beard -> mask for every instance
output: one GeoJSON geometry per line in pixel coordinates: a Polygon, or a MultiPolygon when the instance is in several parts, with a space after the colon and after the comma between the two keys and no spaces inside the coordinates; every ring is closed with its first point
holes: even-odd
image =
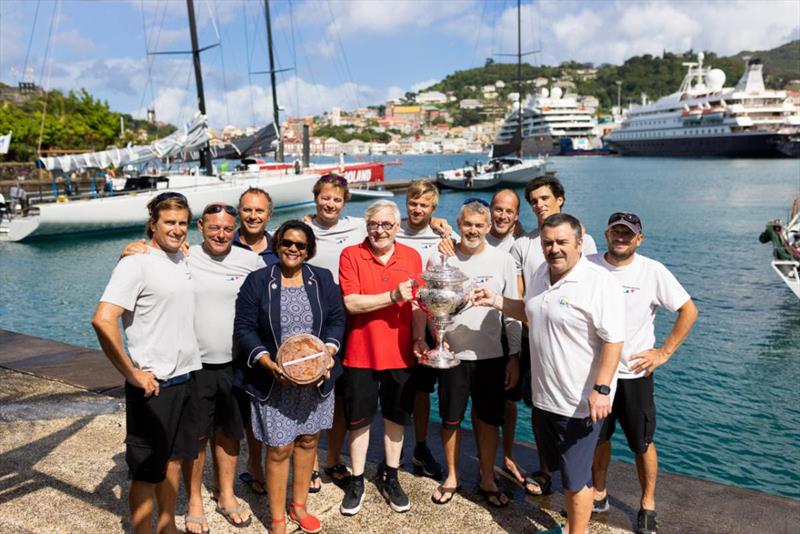
{"type": "Polygon", "coordinates": [[[483,243],[483,239],[472,240],[462,239],[462,243],[469,249],[473,250],[477,248],[483,243]]]}
{"type": "Polygon", "coordinates": [[[608,254],[613,258],[618,261],[624,261],[628,259],[634,255],[636,251],[627,251],[619,253],[612,250],[608,250],[608,254]]]}

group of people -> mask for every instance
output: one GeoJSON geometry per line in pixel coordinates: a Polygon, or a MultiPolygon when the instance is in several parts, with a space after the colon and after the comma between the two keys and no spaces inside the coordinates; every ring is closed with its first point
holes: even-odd
{"type": "Polygon", "coordinates": [[[657,469],[653,371],[668,360],[687,336],[698,314],[691,298],[662,264],[636,253],[644,238],[640,217],[626,211],[611,214],[605,233],[607,252],[600,253],[578,219],[563,212],[565,188],[553,177],[536,178],[525,187],[525,198],[537,219],[537,227],[526,234],[519,223],[520,198],[514,190],[499,190],[491,199],[469,198],[461,207],[455,228],[433,215],[440,199],[436,187],[426,180],[413,181],[407,192],[405,219],[395,203],[383,199],[370,204],[362,218],[342,215],[349,193],[346,179],[329,173],[314,184],[315,213],[267,232],[273,204],[267,192],[253,187],[242,194],[237,207],[215,202],[205,207],[197,223],[203,244],[184,247],[192,213],[184,196],[165,192],[148,203],[147,241],[127,245],[91,321],[104,352],[126,380],[126,459],[130,474],[129,504],[134,531],[149,532],[155,509],[159,532],[175,532],[176,498],[182,468],[188,499],[186,532],[209,532],[201,494],[206,445],[211,444],[213,463],[211,494],[218,512],[234,527],[248,526],[253,518],[233,493],[241,439],[248,441],[248,457],[240,477],[254,493],[267,494],[273,533],[285,532],[288,519],[306,533],[321,532],[322,523],[305,509],[309,493],[319,492],[321,479],[316,449],[321,431],[328,431],[324,473],[344,490],[339,512],[351,516],[361,511],[366,491],[364,475],[372,423],[380,406],[385,454],[375,487],[395,512],[406,512],[412,505],[398,478],[405,427],[413,424],[416,443],[411,460],[416,472],[443,480],[430,497],[434,504],[447,505],[460,490],[459,469],[460,429],[470,399],[480,467],[479,493],[492,508],[510,505],[495,478],[495,452],[503,447],[502,470],[533,496],[551,493],[551,472],[560,471],[567,505],[567,524],[548,532],[584,533],[591,514],[609,511],[605,476],[611,455],[610,438],[618,420],[634,453],[642,491],[636,534],[656,532],[654,491],[657,469]],[[456,316],[444,339],[461,364],[439,371],[418,363],[433,344],[427,317],[414,299],[420,276],[436,253],[470,277],[472,305],[456,316]],[[314,385],[296,385],[275,359],[282,342],[296,334],[312,334],[324,342],[325,375],[314,385]],[[518,403],[524,396],[532,400],[534,433],[541,465],[526,477],[512,455],[518,403]],[[445,473],[427,443],[430,395],[437,392],[445,473]],[[658,306],[679,314],[667,338],[657,347],[653,323],[658,306]],[[349,432],[350,468],[340,456],[349,432]],[[290,469],[293,473],[290,499],[286,498],[290,469]],[[123,346],[120,319],[128,342],[123,346]]]}

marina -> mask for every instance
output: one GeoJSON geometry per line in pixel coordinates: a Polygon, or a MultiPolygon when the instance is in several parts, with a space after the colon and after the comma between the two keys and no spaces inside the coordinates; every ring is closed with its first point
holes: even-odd
{"type": "MultiPolygon", "coordinates": [[[[791,199],[799,193],[800,159],[750,160],[589,157],[583,158],[556,157],[554,163],[567,190],[565,211],[577,215],[601,248],[603,227],[611,211],[633,209],[643,218],[646,240],[641,252],[662,262],[679,278],[701,309],[696,331],[658,376],[656,392],[659,414],[658,436],[661,470],[676,473],[800,499],[800,475],[794,467],[800,460],[791,436],[800,423],[794,400],[795,383],[800,382],[799,336],[800,310],[796,298],[770,267],[770,251],[757,240],[765,222],[787,211],[791,199]],[[766,178],[759,183],[752,181],[755,173],[766,178]],[[728,394],[731,389],[738,391],[735,400],[728,394]]],[[[87,322],[124,244],[143,236],[141,229],[110,235],[63,237],[20,243],[0,242],[0,328],[96,349],[98,343],[87,322]]],[[[386,182],[405,181],[414,176],[434,176],[438,169],[454,168],[463,162],[463,156],[401,156],[402,165],[386,167],[386,182]]],[[[491,192],[452,192],[443,193],[436,214],[453,222],[464,199],[472,196],[491,197],[491,192]]],[[[268,228],[273,229],[284,220],[309,213],[309,208],[276,213],[268,228]]],[[[349,215],[360,216],[371,201],[354,199],[344,208],[349,215]]],[[[656,320],[656,336],[663,337],[672,317],[663,313],[656,320]]],[[[520,216],[525,228],[531,228],[535,220],[529,207],[523,205],[520,216]]],[[[633,459],[619,441],[614,446],[615,459],[628,462],[633,459]]],[[[529,427],[519,424],[518,440],[532,441],[529,427]]],[[[403,189],[395,190],[395,202],[404,205],[403,189]]],[[[193,229],[188,241],[198,244],[200,235],[193,229]]],[[[520,422],[530,416],[521,409],[520,422]]]]}

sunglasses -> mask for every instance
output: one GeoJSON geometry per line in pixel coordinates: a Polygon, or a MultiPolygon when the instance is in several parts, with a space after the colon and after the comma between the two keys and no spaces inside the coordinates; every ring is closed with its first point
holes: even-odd
{"type": "Polygon", "coordinates": [[[180,200],[188,204],[186,197],[182,193],[168,191],[160,194],[155,197],[155,204],[156,204],[175,198],[180,200]]]}
{"type": "Polygon", "coordinates": [[[465,200],[462,205],[466,206],[467,205],[476,202],[487,208],[490,207],[490,203],[485,200],[481,198],[476,197],[472,197],[465,200]]]}
{"type": "Polygon", "coordinates": [[[303,251],[307,249],[307,242],[300,242],[287,239],[281,239],[279,243],[281,247],[289,249],[293,246],[299,251],[303,251]]]}
{"type": "Polygon", "coordinates": [[[383,222],[369,222],[366,224],[368,231],[373,231],[379,228],[387,232],[391,230],[397,223],[385,221],[383,222]]]}
{"type": "Polygon", "coordinates": [[[203,210],[203,215],[215,214],[219,213],[223,211],[228,214],[234,217],[237,217],[238,213],[236,209],[230,205],[224,204],[210,204],[203,210]]]}
{"type": "Polygon", "coordinates": [[[628,212],[617,212],[612,214],[609,218],[608,223],[609,226],[618,221],[623,220],[634,225],[641,226],[641,222],[640,218],[636,215],[632,213],[628,212]]]}
{"type": "Polygon", "coordinates": [[[348,184],[347,179],[342,176],[335,174],[326,174],[320,177],[320,179],[322,182],[335,184],[341,186],[345,186],[348,184]]]}

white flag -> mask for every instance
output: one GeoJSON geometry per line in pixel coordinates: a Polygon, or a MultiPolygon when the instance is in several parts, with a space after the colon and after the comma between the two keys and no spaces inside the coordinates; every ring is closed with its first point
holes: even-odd
{"type": "Polygon", "coordinates": [[[12,133],[10,132],[4,136],[0,136],[0,154],[7,154],[10,146],[11,138],[12,133]]]}

